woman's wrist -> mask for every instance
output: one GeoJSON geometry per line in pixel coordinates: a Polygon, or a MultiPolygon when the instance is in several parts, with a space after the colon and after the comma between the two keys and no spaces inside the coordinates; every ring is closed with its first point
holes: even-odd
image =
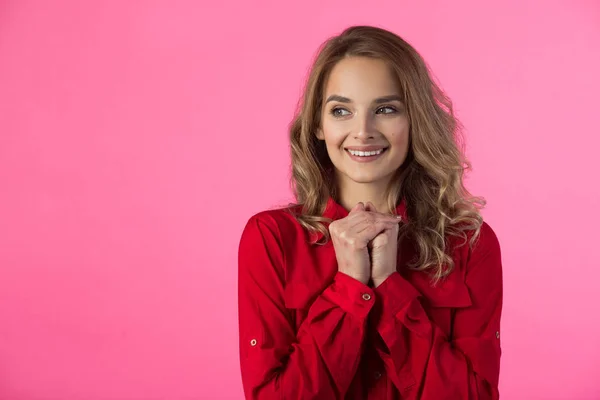
{"type": "Polygon", "coordinates": [[[391,273],[382,277],[372,278],[372,284],[374,288],[376,288],[382,284],[392,273],[391,273]]]}

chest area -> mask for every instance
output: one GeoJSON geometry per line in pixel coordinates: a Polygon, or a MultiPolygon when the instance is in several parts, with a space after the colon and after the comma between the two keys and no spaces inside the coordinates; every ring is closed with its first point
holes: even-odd
{"type": "MultiPolygon", "coordinates": [[[[300,246],[287,250],[284,258],[285,262],[285,304],[295,318],[296,329],[300,326],[306,317],[312,303],[333,280],[338,268],[334,247],[330,241],[326,245],[318,246],[314,245],[300,246]]],[[[452,336],[452,323],[454,314],[458,309],[471,306],[471,301],[467,287],[464,280],[464,260],[460,253],[453,254],[454,268],[453,272],[443,281],[433,285],[430,276],[426,272],[416,271],[410,266],[416,259],[416,249],[409,243],[399,244],[396,270],[421,293],[419,301],[431,320],[449,336],[452,336]]]]}

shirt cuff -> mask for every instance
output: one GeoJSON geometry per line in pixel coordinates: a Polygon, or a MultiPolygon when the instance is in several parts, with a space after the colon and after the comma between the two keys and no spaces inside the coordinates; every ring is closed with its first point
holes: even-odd
{"type": "Polygon", "coordinates": [[[325,297],[348,313],[356,316],[360,318],[366,318],[375,303],[375,293],[372,288],[353,278],[348,275],[338,271],[334,277],[334,281],[324,293],[325,297]]]}
{"type": "Polygon", "coordinates": [[[401,276],[399,272],[394,272],[374,290],[378,300],[378,310],[384,318],[391,316],[395,316],[411,301],[420,296],[420,292],[409,282],[401,276]]]}

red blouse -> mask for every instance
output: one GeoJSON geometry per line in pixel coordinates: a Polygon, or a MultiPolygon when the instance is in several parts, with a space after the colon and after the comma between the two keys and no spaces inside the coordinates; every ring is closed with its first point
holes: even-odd
{"type": "MultiPolygon", "coordinates": [[[[326,245],[309,244],[309,235],[286,209],[259,212],[250,218],[242,234],[239,247],[239,327],[241,371],[245,396],[249,399],[409,399],[436,400],[497,399],[500,357],[500,324],[502,301],[502,273],[500,247],[493,230],[485,222],[473,250],[460,239],[450,239],[455,270],[437,286],[432,286],[428,275],[405,268],[415,251],[409,243],[402,243],[398,256],[398,271],[374,289],[338,271],[334,249],[330,240],[326,245]]],[[[329,198],[324,216],[337,220],[348,215],[348,211],[329,198]]],[[[406,219],[406,209],[402,202],[397,211],[406,219]]]]}

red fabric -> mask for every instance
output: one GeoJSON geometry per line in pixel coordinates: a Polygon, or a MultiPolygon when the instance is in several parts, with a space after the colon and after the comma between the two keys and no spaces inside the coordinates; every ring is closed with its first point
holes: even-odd
{"type": "MultiPolygon", "coordinates": [[[[250,218],[243,232],[239,247],[239,327],[241,372],[246,399],[408,399],[437,400],[498,399],[498,381],[501,349],[499,336],[502,301],[502,269],[499,243],[492,229],[484,222],[479,240],[472,250],[459,239],[450,239],[456,269],[442,282],[433,287],[427,274],[407,270],[406,265],[415,253],[410,243],[403,243],[398,254],[398,270],[376,289],[370,287],[338,271],[333,245],[330,240],[326,245],[309,244],[309,234],[294,219],[288,209],[263,211],[250,218]]],[[[330,198],[324,215],[335,220],[346,216],[348,212],[330,198]]],[[[402,203],[397,211],[406,218],[405,207],[402,203]]]]}

